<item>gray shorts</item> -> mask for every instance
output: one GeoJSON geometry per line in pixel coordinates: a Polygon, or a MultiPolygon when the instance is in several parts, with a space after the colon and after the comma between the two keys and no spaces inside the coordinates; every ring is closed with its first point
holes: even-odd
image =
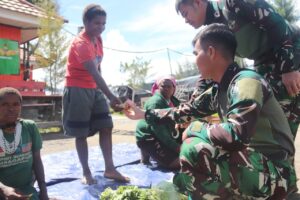
{"type": "Polygon", "coordinates": [[[67,87],[64,89],[63,100],[63,109],[62,116],[64,132],[65,135],[76,137],[86,137],[91,136],[103,128],[113,128],[112,118],[110,114],[108,105],[106,100],[101,90],[97,89],[84,88],[72,87],[67,87]]]}

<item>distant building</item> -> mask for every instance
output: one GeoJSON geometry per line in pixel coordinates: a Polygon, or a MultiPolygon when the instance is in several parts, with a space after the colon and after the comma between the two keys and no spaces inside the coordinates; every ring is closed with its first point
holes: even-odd
{"type": "Polygon", "coordinates": [[[197,83],[199,79],[199,75],[195,76],[193,76],[181,79],[176,81],[176,90],[175,95],[180,101],[185,102],[189,100],[191,96],[197,85],[197,83]]]}
{"type": "Polygon", "coordinates": [[[135,89],[130,87],[130,86],[123,85],[121,86],[113,86],[111,87],[111,91],[118,97],[120,98],[123,103],[126,99],[129,99],[136,103],[138,106],[142,106],[143,105],[142,102],[143,100],[141,99],[147,98],[153,95],[151,93],[149,90],[139,89],[135,89]]]}
{"type": "MultiPolygon", "coordinates": [[[[129,99],[136,103],[139,106],[143,107],[144,102],[150,97],[152,96],[151,92],[150,91],[153,83],[148,83],[150,84],[145,84],[145,85],[144,89],[135,89],[127,85],[115,86],[110,87],[111,91],[124,102],[127,99],[129,99]]],[[[197,76],[193,76],[182,79],[175,81],[177,82],[175,95],[180,101],[185,102],[189,100],[191,96],[197,85],[197,83],[199,79],[199,75],[197,76]]]]}

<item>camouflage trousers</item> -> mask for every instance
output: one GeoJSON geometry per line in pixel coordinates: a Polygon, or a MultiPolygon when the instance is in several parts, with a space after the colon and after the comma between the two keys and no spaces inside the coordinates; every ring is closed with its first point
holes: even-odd
{"type": "Polygon", "coordinates": [[[175,175],[173,180],[174,184],[178,186],[179,190],[187,194],[190,200],[196,200],[207,199],[212,200],[245,199],[259,199],[280,200],[285,198],[290,190],[296,186],[296,177],[294,168],[289,161],[271,161],[261,154],[249,148],[242,151],[234,152],[225,151],[213,146],[209,141],[196,137],[188,137],[182,144],[180,155],[181,169],[179,173],[175,175]]]}

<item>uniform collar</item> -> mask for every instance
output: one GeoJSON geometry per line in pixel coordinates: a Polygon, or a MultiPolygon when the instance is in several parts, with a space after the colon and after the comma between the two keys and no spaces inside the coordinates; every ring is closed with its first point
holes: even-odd
{"type": "Polygon", "coordinates": [[[228,87],[230,83],[236,74],[240,72],[243,69],[239,67],[238,64],[234,63],[233,63],[229,65],[222,78],[219,84],[218,83],[219,87],[219,90],[227,90],[228,87]]]}

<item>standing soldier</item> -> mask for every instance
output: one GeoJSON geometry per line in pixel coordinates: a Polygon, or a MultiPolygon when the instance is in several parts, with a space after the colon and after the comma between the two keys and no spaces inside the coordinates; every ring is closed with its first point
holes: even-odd
{"type": "Polygon", "coordinates": [[[300,64],[300,35],[296,28],[292,26],[281,16],[264,0],[220,0],[216,1],[202,0],[176,0],[176,11],[180,13],[187,23],[196,28],[209,24],[216,23],[222,23],[228,26],[234,33],[238,43],[237,51],[237,55],[243,58],[253,59],[255,61],[254,66],[257,72],[265,78],[270,84],[276,97],[284,111],[295,139],[300,120],[300,103],[299,99],[300,85],[300,74],[299,70],[300,64]]]}

